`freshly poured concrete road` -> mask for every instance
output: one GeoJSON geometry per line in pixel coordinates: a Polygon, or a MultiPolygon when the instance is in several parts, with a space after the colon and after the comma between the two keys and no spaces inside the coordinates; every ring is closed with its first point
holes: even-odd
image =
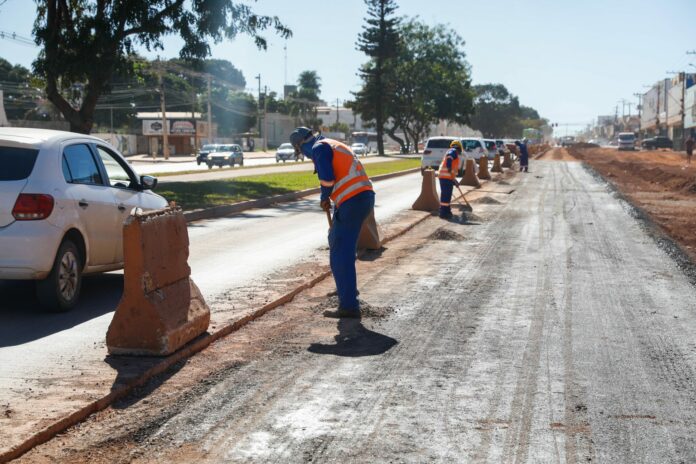
{"type": "MultiPolygon", "coordinates": [[[[316,316],[294,326],[289,337],[265,341],[272,353],[216,376],[196,394],[184,395],[185,403],[166,405],[156,396],[150,400],[160,410],[151,423],[134,416],[133,423],[94,421],[56,448],[83,446],[84,440],[94,440],[90,453],[101,449],[123,430],[130,430],[110,448],[108,460],[144,462],[552,462],[659,463],[696,462],[696,290],[666,253],[662,252],[620,201],[578,163],[533,161],[533,172],[522,177],[515,193],[505,204],[474,205],[482,220],[470,226],[447,224],[447,230],[463,235],[464,241],[428,240],[414,238],[396,265],[363,275],[361,297],[376,306],[391,306],[400,309],[384,321],[365,320],[366,329],[346,329],[339,345],[316,330],[316,316]]],[[[239,339],[263,339],[262,327],[245,329],[239,339]]]]}
{"type": "MultiPolygon", "coordinates": [[[[106,332],[122,290],[122,274],[112,273],[84,279],[83,297],[77,308],[67,314],[47,314],[38,307],[31,284],[0,281],[0,293],[3,297],[0,303],[0,406],[7,404],[10,397],[35,383],[40,384],[47,381],[48,365],[53,379],[69,377],[84,364],[103,360],[105,353],[103,346],[106,332]]],[[[319,248],[327,245],[327,222],[315,196],[297,202],[280,204],[271,208],[251,210],[232,217],[197,222],[190,225],[190,263],[193,278],[209,303],[230,289],[237,289],[262,280],[266,275],[293,264],[319,248]]],[[[420,190],[421,175],[417,173],[374,183],[377,193],[375,213],[378,221],[384,221],[403,209],[408,209],[420,190]]]]}

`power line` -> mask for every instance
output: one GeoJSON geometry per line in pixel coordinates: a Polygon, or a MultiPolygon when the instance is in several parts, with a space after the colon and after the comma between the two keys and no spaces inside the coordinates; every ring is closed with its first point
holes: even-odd
{"type": "Polygon", "coordinates": [[[0,31],[0,39],[4,39],[13,41],[26,46],[30,46],[36,48],[39,46],[30,38],[25,37],[17,34],[13,32],[0,31]]]}

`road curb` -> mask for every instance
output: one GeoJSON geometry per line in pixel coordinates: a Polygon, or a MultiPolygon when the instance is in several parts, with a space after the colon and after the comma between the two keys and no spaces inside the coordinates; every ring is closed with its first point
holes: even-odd
{"type": "MultiPolygon", "coordinates": [[[[267,207],[273,204],[293,201],[298,200],[304,197],[320,193],[320,188],[313,188],[300,191],[236,203],[189,211],[183,213],[187,222],[191,222],[206,219],[210,219],[222,217],[241,212],[250,209],[267,207]]],[[[420,171],[420,167],[410,169],[381,175],[372,177],[371,180],[375,182],[414,173],[420,171]]]]}
{"type": "MultiPolygon", "coordinates": [[[[95,413],[101,411],[158,375],[163,373],[177,363],[192,356],[205,349],[212,343],[238,330],[267,313],[291,301],[300,293],[315,286],[331,275],[331,271],[326,269],[317,276],[271,302],[222,327],[213,333],[200,336],[173,354],[165,358],[161,362],[145,371],[140,376],[113,390],[109,394],[90,403],[76,411],[60,419],[9,450],[0,454],[0,463],[6,463],[21,456],[35,447],[46,442],[95,413]]],[[[230,205],[231,210],[224,210],[226,215],[252,208],[260,207],[283,201],[289,201],[319,192],[319,189],[309,189],[303,191],[230,205]]],[[[434,214],[423,212],[421,217],[385,238],[382,243],[387,243],[405,234],[434,214]]],[[[420,171],[420,167],[373,177],[375,181],[383,180],[420,171]]],[[[207,216],[194,219],[187,218],[187,222],[218,216],[207,216]]],[[[208,214],[219,212],[218,207],[209,209],[208,214]]],[[[358,255],[362,257],[366,251],[362,250],[358,255]]]]}

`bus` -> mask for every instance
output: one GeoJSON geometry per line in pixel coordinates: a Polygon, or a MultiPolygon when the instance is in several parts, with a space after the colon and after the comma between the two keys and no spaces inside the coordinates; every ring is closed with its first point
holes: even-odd
{"type": "Polygon", "coordinates": [[[351,138],[350,143],[364,143],[367,147],[367,152],[370,153],[377,150],[377,132],[357,131],[351,133],[351,138]]]}

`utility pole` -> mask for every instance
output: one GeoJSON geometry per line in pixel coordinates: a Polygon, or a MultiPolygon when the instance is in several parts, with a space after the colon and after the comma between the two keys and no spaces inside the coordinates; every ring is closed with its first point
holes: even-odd
{"type": "Polygon", "coordinates": [[[264,86],[264,103],[263,112],[264,128],[263,137],[264,147],[264,151],[268,151],[267,140],[267,104],[268,100],[267,95],[267,86],[264,86]]]}
{"type": "Polygon", "coordinates": [[[110,133],[112,134],[114,133],[113,126],[113,106],[111,106],[110,109],[110,133]]]}
{"type": "MultiPolygon", "coordinates": [[[[198,129],[197,125],[198,121],[197,121],[195,113],[197,102],[197,95],[195,85],[192,85],[192,118],[194,129],[194,139],[193,154],[195,155],[198,148],[198,129]]],[[[191,80],[195,82],[193,76],[191,80]]]]}
{"type": "Polygon", "coordinates": [[[638,97],[638,108],[639,128],[639,134],[643,135],[642,134],[642,94],[640,93],[634,93],[633,95],[637,97],[638,97]]]}
{"type": "MultiPolygon", "coordinates": [[[[165,92],[164,84],[162,72],[162,68],[158,59],[158,73],[160,92],[160,102],[162,122],[163,150],[163,155],[165,160],[169,159],[168,130],[166,115],[166,111],[165,92]]],[[[155,155],[156,158],[156,152],[155,155]]]]}
{"type": "Polygon", "coordinates": [[[287,80],[287,42],[285,42],[283,50],[284,50],[284,85],[287,85],[288,81],[287,80]]]}
{"type": "Polygon", "coordinates": [[[339,100],[337,97],[336,102],[336,124],[338,127],[339,121],[339,100]]]}
{"type": "MultiPolygon", "coordinates": [[[[258,106],[257,104],[258,110],[259,115],[260,117],[261,103],[261,77],[260,73],[254,78],[258,80],[258,106]]],[[[258,117],[258,132],[260,136],[261,130],[261,119],[262,118],[258,117]]]]}
{"type": "Polygon", "coordinates": [[[207,113],[208,135],[208,143],[213,143],[212,138],[212,123],[211,104],[212,82],[212,76],[208,74],[207,79],[207,113]]]}

